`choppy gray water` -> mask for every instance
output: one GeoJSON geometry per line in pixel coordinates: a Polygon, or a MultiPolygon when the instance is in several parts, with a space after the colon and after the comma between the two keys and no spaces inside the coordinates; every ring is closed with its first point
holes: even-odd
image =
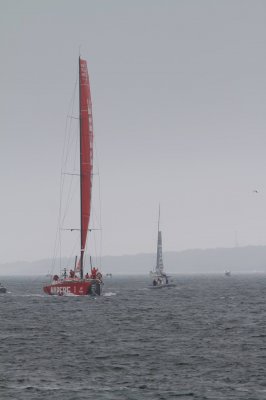
{"type": "Polygon", "coordinates": [[[42,294],[42,280],[2,278],[10,293],[0,296],[1,321],[0,330],[0,400],[76,400],[175,399],[246,399],[266,399],[266,276],[259,276],[244,276],[220,277],[210,276],[176,277],[177,287],[159,290],[147,290],[148,281],[145,277],[131,278],[113,278],[106,281],[104,296],[94,299],[83,297],[51,297],[42,294]]]}

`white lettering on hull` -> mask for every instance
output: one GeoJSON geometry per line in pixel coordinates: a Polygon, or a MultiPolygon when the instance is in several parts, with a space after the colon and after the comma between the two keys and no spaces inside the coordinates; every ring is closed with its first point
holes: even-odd
{"type": "Polygon", "coordinates": [[[51,294],[55,294],[59,295],[70,294],[71,292],[71,291],[70,287],[62,286],[63,287],[58,286],[55,286],[51,287],[51,294]]]}

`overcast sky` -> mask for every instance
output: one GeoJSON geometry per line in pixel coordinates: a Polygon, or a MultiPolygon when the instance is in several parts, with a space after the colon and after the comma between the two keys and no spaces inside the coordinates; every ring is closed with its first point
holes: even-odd
{"type": "Polygon", "coordinates": [[[102,255],[132,254],[155,251],[158,206],[161,202],[161,223],[164,251],[196,248],[231,247],[235,245],[266,245],[266,2],[257,0],[133,0],[38,0],[0,0],[0,114],[0,153],[1,197],[0,262],[45,258],[52,256],[57,225],[61,160],[67,115],[76,80],[79,50],[88,63],[92,94],[94,126],[100,176],[103,234],[102,255]]]}

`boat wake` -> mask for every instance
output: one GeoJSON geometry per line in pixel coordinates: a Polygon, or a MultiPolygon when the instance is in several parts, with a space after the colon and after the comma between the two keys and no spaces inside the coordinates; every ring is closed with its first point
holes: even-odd
{"type": "Polygon", "coordinates": [[[103,296],[106,297],[116,296],[118,294],[114,292],[106,292],[108,293],[104,293],[103,296]]]}
{"type": "Polygon", "coordinates": [[[26,294],[19,293],[18,295],[18,293],[6,292],[8,293],[15,297],[36,297],[43,298],[47,296],[43,294],[36,294],[32,293],[26,294]]]}
{"type": "Polygon", "coordinates": [[[81,296],[74,294],[70,292],[69,293],[67,292],[61,295],[59,293],[57,297],[72,297],[76,298],[77,297],[81,297],[81,296]]]}

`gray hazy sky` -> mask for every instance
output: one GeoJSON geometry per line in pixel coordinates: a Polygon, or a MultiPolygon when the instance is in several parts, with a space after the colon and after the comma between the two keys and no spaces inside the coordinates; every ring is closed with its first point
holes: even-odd
{"type": "Polygon", "coordinates": [[[0,0],[0,49],[1,53],[0,76],[0,123],[1,145],[0,151],[1,197],[0,262],[19,260],[32,260],[52,255],[58,214],[60,169],[66,117],[76,78],[78,52],[81,45],[81,54],[88,61],[93,103],[94,128],[100,169],[103,235],[102,255],[148,252],[155,252],[158,203],[161,203],[164,250],[234,246],[236,237],[240,245],[266,243],[266,1],[236,0],[159,0],[72,0],[0,0]]]}

